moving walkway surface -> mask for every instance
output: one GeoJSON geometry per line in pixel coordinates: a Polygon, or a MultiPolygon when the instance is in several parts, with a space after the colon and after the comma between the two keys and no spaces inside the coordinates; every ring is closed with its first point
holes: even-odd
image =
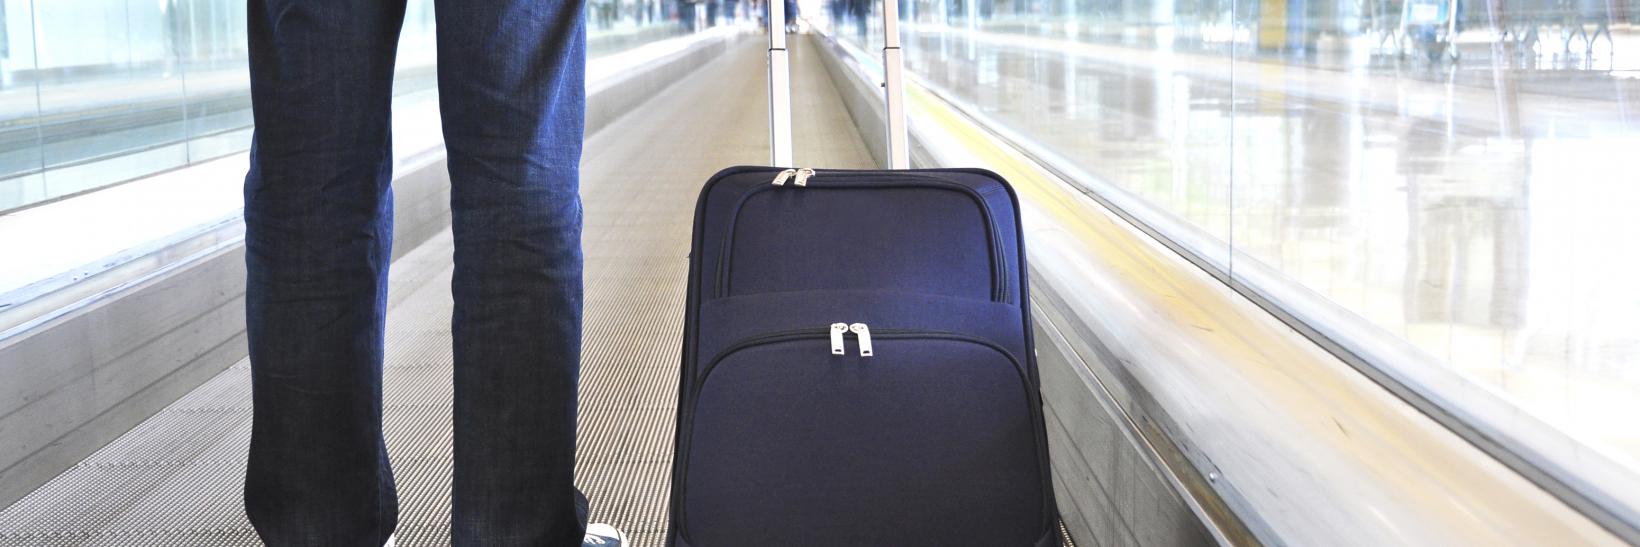
{"type": "MultiPolygon", "coordinates": [[[[659,545],[664,537],[679,354],[692,209],[700,184],[721,167],[768,162],[762,46],[748,37],[726,54],[588,138],[583,163],[586,333],[581,382],[578,483],[592,500],[592,519],[624,528],[637,546],[659,545]]],[[[163,546],[260,544],[243,515],[241,488],[251,420],[248,362],[241,361],[0,513],[0,545],[148,545],[163,546]]],[[[392,268],[386,355],[384,429],[399,488],[400,512],[397,546],[447,545],[451,449],[450,283],[452,240],[447,230],[399,259],[392,268]]],[[[797,163],[841,167],[870,167],[873,162],[817,56],[817,41],[793,40],[793,82],[797,163]]]]}

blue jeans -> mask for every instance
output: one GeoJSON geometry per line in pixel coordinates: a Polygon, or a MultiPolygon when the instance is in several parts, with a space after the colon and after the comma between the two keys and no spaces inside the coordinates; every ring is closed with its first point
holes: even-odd
{"type": "MultiPolygon", "coordinates": [[[[382,371],[387,274],[392,242],[390,108],[395,52],[406,0],[247,0],[253,105],[256,126],[245,190],[248,333],[253,384],[254,419],[245,489],[246,513],[268,545],[379,546],[394,531],[398,518],[395,485],[382,433],[382,371]]],[[[452,538],[456,545],[580,545],[587,505],[572,486],[582,307],[581,210],[578,175],[583,135],[585,38],[580,0],[438,0],[436,13],[440,101],[451,182],[454,241],[454,448],[452,538]]]]}

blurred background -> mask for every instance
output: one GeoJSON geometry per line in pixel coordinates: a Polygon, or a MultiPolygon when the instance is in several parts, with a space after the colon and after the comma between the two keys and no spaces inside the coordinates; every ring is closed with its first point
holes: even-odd
{"type": "MultiPolygon", "coordinates": [[[[1640,283],[1635,282],[1640,177],[1632,153],[1640,149],[1640,2],[1629,0],[901,0],[908,76],[1064,175],[1266,307],[1338,343],[1345,355],[1456,402],[1486,400],[1451,412],[1537,443],[1595,481],[1640,472],[1640,349],[1640,283]]],[[[801,3],[801,15],[864,52],[881,48],[880,1],[836,0],[801,3]]]]}
{"type": "MultiPolygon", "coordinates": [[[[1446,404],[1443,410],[1487,433],[1515,439],[1591,484],[1640,477],[1640,259],[1633,241],[1640,235],[1640,147],[1640,0],[900,0],[907,75],[922,89],[950,104],[1305,333],[1326,340],[1340,357],[1446,404]]],[[[244,0],[3,0],[0,4],[0,216],[246,151],[251,135],[244,0]]],[[[724,25],[754,29],[766,6],[749,0],[587,0],[590,68],[624,51],[724,25]]],[[[395,111],[420,111],[437,104],[433,1],[409,0],[399,51],[395,111]]],[[[881,41],[881,0],[798,0],[792,27],[824,32],[869,66],[881,41]]],[[[46,232],[9,235],[36,248],[72,247],[82,235],[46,232]]],[[[36,258],[21,248],[0,249],[0,270],[20,271],[36,258]]],[[[0,275],[0,296],[38,280],[0,275]]],[[[232,195],[240,180],[211,180],[232,195]]]]}

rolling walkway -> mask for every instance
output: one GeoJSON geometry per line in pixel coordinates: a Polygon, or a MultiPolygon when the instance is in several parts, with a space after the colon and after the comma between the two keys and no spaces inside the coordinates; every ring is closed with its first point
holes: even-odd
{"type": "MultiPolygon", "coordinates": [[[[745,39],[723,56],[588,138],[583,164],[586,251],[585,322],[578,483],[593,501],[591,518],[624,528],[637,546],[660,546],[665,533],[678,364],[692,208],[700,185],[720,167],[768,162],[763,50],[758,39],[745,39]]],[[[241,361],[0,513],[0,546],[235,546],[260,544],[242,513],[241,487],[251,420],[248,362],[241,361]]],[[[447,545],[451,450],[450,286],[452,239],[447,230],[392,265],[386,359],[384,428],[399,487],[400,511],[397,546],[447,545]]],[[[868,168],[873,162],[808,38],[793,37],[793,80],[797,164],[868,168]]]]}

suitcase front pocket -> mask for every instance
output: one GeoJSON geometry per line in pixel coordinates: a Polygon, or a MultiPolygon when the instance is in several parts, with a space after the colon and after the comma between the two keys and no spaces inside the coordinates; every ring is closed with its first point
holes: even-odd
{"type": "Polygon", "coordinates": [[[717,297],[783,291],[874,289],[932,293],[1004,302],[1011,300],[1010,277],[1001,231],[985,196],[971,188],[929,176],[907,175],[877,176],[871,180],[846,179],[825,172],[804,188],[764,185],[750,188],[733,208],[716,262],[711,294],[717,297]]]}
{"type": "Polygon", "coordinates": [[[1029,545],[1042,534],[1045,497],[1043,449],[1036,425],[1038,404],[1022,365],[1004,349],[974,336],[931,331],[859,328],[846,322],[840,345],[837,326],[774,333],[735,343],[706,364],[688,407],[686,438],[680,439],[681,499],[680,528],[690,545],[1029,545]]]}

